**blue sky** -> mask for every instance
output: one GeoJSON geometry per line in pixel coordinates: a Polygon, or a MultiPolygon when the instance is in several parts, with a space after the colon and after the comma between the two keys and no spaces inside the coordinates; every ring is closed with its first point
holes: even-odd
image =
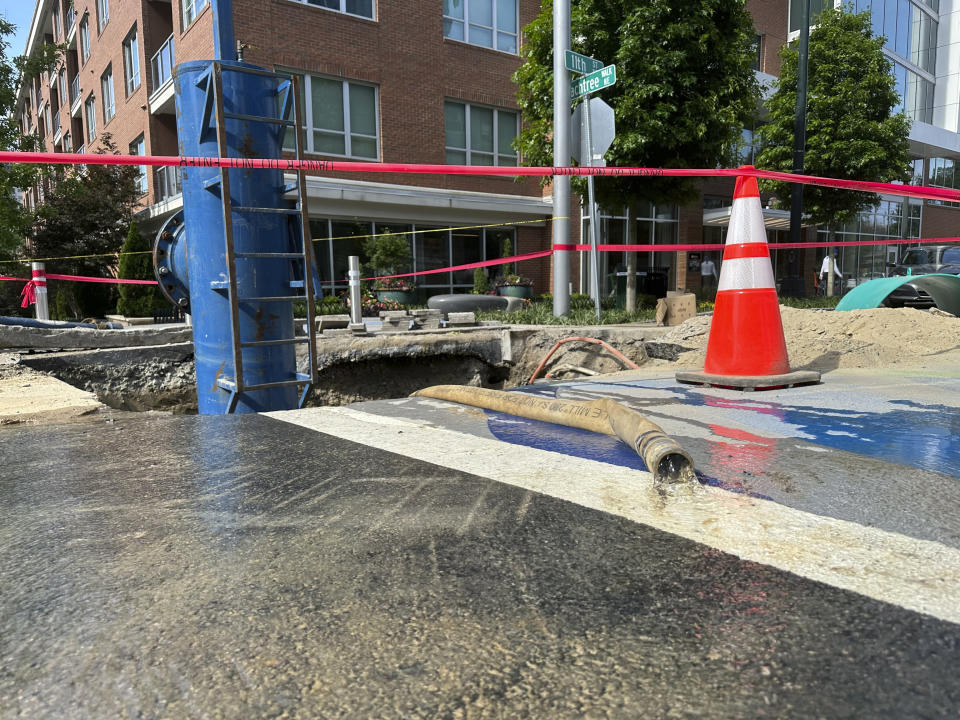
{"type": "Polygon", "coordinates": [[[26,44],[35,3],[33,0],[0,0],[0,14],[8,21],[17,26],[15,35],[7,38],[10,45],[8,57],[14,57],[23,53],[26,44]]]}

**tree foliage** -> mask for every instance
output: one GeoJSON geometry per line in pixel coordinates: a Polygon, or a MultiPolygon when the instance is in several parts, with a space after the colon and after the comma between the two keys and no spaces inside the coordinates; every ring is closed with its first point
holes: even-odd
{"type": "MultiPolygon", "coordinates": [[[[873,36],[869,12],[855,14],[826,8],[818,17],[819,24],[810,34],[809,45],[806,146],[804,162],[806,174],[835,178],[882,182],[905,181],[909,176],[908,138],[910,123],[905,114],[892,112],[898,101],[891,64],[883,52],[884,38],[873,36]]],[[[781,49],[782,68],[775,92],[769,102],[769,123],[759,128],[763,146],[757,158],[757,166],[770,170],[791,171],[793,163],[794,123],[798,75],[798,52],[787,45],[781,49]]],[[[803,208],[815,223],[836,226],[878,203],[879,195],[807,185],[803,191],[803,208]]],[[[762,186],[776,194],[782,206],[789,203],[790,183],[765,181],[762,186]]]]}
{"type": "MultiPolygon", "coordinates": [[[[755,30],[743,0],[702,0],[696,3],[679,3],[669,0],[573,0],[571,11],[573,50],[617,66],[617,84],[598,93],[614,109],[617,135],[605,158],[611,165],[674,168],[714,167],[733,163],[742,128],[756,113],[759,91],[753,70],[755,30]]],[[[540,15],[524,29],[523,64],[514,75],[525,125],[515,144],[527,164],[552,165],[552,0],[543,0],[540,15]]],[[[696,195],[696,182],[686,178],[604,179],[596,185],[600,204],[615,207],[637,200],[683,203],[696,195]]]]}
{"type": "MultiPolygon", "coordinates": [[[[116,165],[89,165],[85,170],[59,177],[37,212],[37,220],[31,237],[30,252],[31,257],[48,257],[63,258],[47,262],[47,272],[96,276],[111,276],[141,194],[138,185],[139,170],[136,166],[116,165]]],[[[76,316],[101,316],[115,306],[115,288],[109,284],[71,283],[66,294],[76,316]]],[[[104,134],[101,138],[102,149],[97,152],[117,153],[109,134],[104,134]]]]}
{"type": "MultiPolygon", "coordinates": [[[[43,71],[50,70],[62,54],[64,46],[41,45],[31,57],[11,57],[9,38],[15,31],[14,25],[0,18],[0,150],[28,152],[43,149],[37,133],[24,135],[16,118],[18,82],[27,82],[43,71]]],[[[0,262],[0,274],[25,275],[23,266],[8,262],[22,257],[25,239],[29,234],[34,218],[20,201],[18,192],[36,185],[49,171],[49,167],[30,164],[8,163],[0,165],[0,262]]],[[[8,313],[32,314],[32,308],[21,309],[19,295],[22,285],[9,282],[0,282],[0,312],[8,313]]]]}
{"type": "MultiPolygon", "coordinates": [[[[136,223],[131,221],[126,239],[122,247],[118,268],[118,277],[124,279],[151,280],[155,279],[150,243],[140,232],[136,223]]],[[[117,305],[117,312],[128,317],[152,316],[154,309],[169,306],[169,301],[163,297],[157,285],[121,284],[118,289],[119,299],[117,305]]]]}
{"type": "MultiPolygon", "coordinates": [[[[0,18],[0,149],[11,151],[35,151],[41,148],[37,134],[23,135],[15,116],[17,97],[17,84],[23,68],[33,72],[37,67],[37,62],[29,63],[23,58],[10,58],[8,54],[10,47],[8,37],[15,32],[15,26],[0,18]]],[[[14,257],[20,247],[32,222],[32,216],[17,199],[16,190],[31,187],[40,179],[40,168],[35,165],[9,163],[0,165],[0,254],[6,259],[14,257]]]]}

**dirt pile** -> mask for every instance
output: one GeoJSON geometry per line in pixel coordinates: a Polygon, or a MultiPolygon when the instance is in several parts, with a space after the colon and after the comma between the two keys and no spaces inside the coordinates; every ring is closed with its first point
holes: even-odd
{"type": "MultiPolygon", "coordinates": [[[[891,366],[904,368],[931,369],[960,366],[960,319],[936,309],[928,311],[905,308],[896,309],[882,308],[838,312],[818,309],[797,309],[781,306],[781,315],[790,363],[793,369],[810,369],[824,372],[839,368],[874,368],[891,366]]],[[[677,367],[702,369],[712,316],[698,316],[678,326],[660,338],[661,342],[671,342],[692,349],[678,356],[677,367]]]]}

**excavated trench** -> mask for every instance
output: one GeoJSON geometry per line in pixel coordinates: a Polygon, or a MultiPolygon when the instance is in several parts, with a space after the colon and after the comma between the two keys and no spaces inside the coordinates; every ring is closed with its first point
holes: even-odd
{"type": "MultiPolygon", "coordinates": [[[[558,339],[582,333],[566,328],[543,328],[421,336],[413,334],[394,334],[360,339],[344,338],[324,339],[318,351],[319,382],[306,402],[308,406],[341,405],[359,401],[404,397],[424,387],[441,384],[465,385],[501,389],[523,384],[558,339]]],[[[154,410],[184,414],[197,413],[197,405],[192,342],[140,347],[22,354],[20,363],[94,394],[103,404],[115,409],[140,412],[154,410]]],[[[623,363],[593,344],[561,352],[545,371],[553,370],[553,377],[584,377],[576,373],[600,374],[624,369],[623,363]]],[[[645,340],[646,333],[592,329],[594,337],[603,337],[634,362],[641,365],[653,358],[673,360],[686,348],[645,340]]]]}

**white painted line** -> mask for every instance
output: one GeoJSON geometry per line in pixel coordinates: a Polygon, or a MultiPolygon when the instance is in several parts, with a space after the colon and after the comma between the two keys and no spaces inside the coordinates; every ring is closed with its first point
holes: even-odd
{"type": "Polygon", "coordinates": [[[526,489],[613,514],[707,545],[746,560],[757,562],[951,622],[960,623],[960,550],[843,520],[815,515],[768,501],[705,486],[661,492],[654,486],[650,473],[532,448],[522,447],[394,417],[387,418],[349,408],[330,408],[264,413],[270,417],[363,444],[526,489]]]}

